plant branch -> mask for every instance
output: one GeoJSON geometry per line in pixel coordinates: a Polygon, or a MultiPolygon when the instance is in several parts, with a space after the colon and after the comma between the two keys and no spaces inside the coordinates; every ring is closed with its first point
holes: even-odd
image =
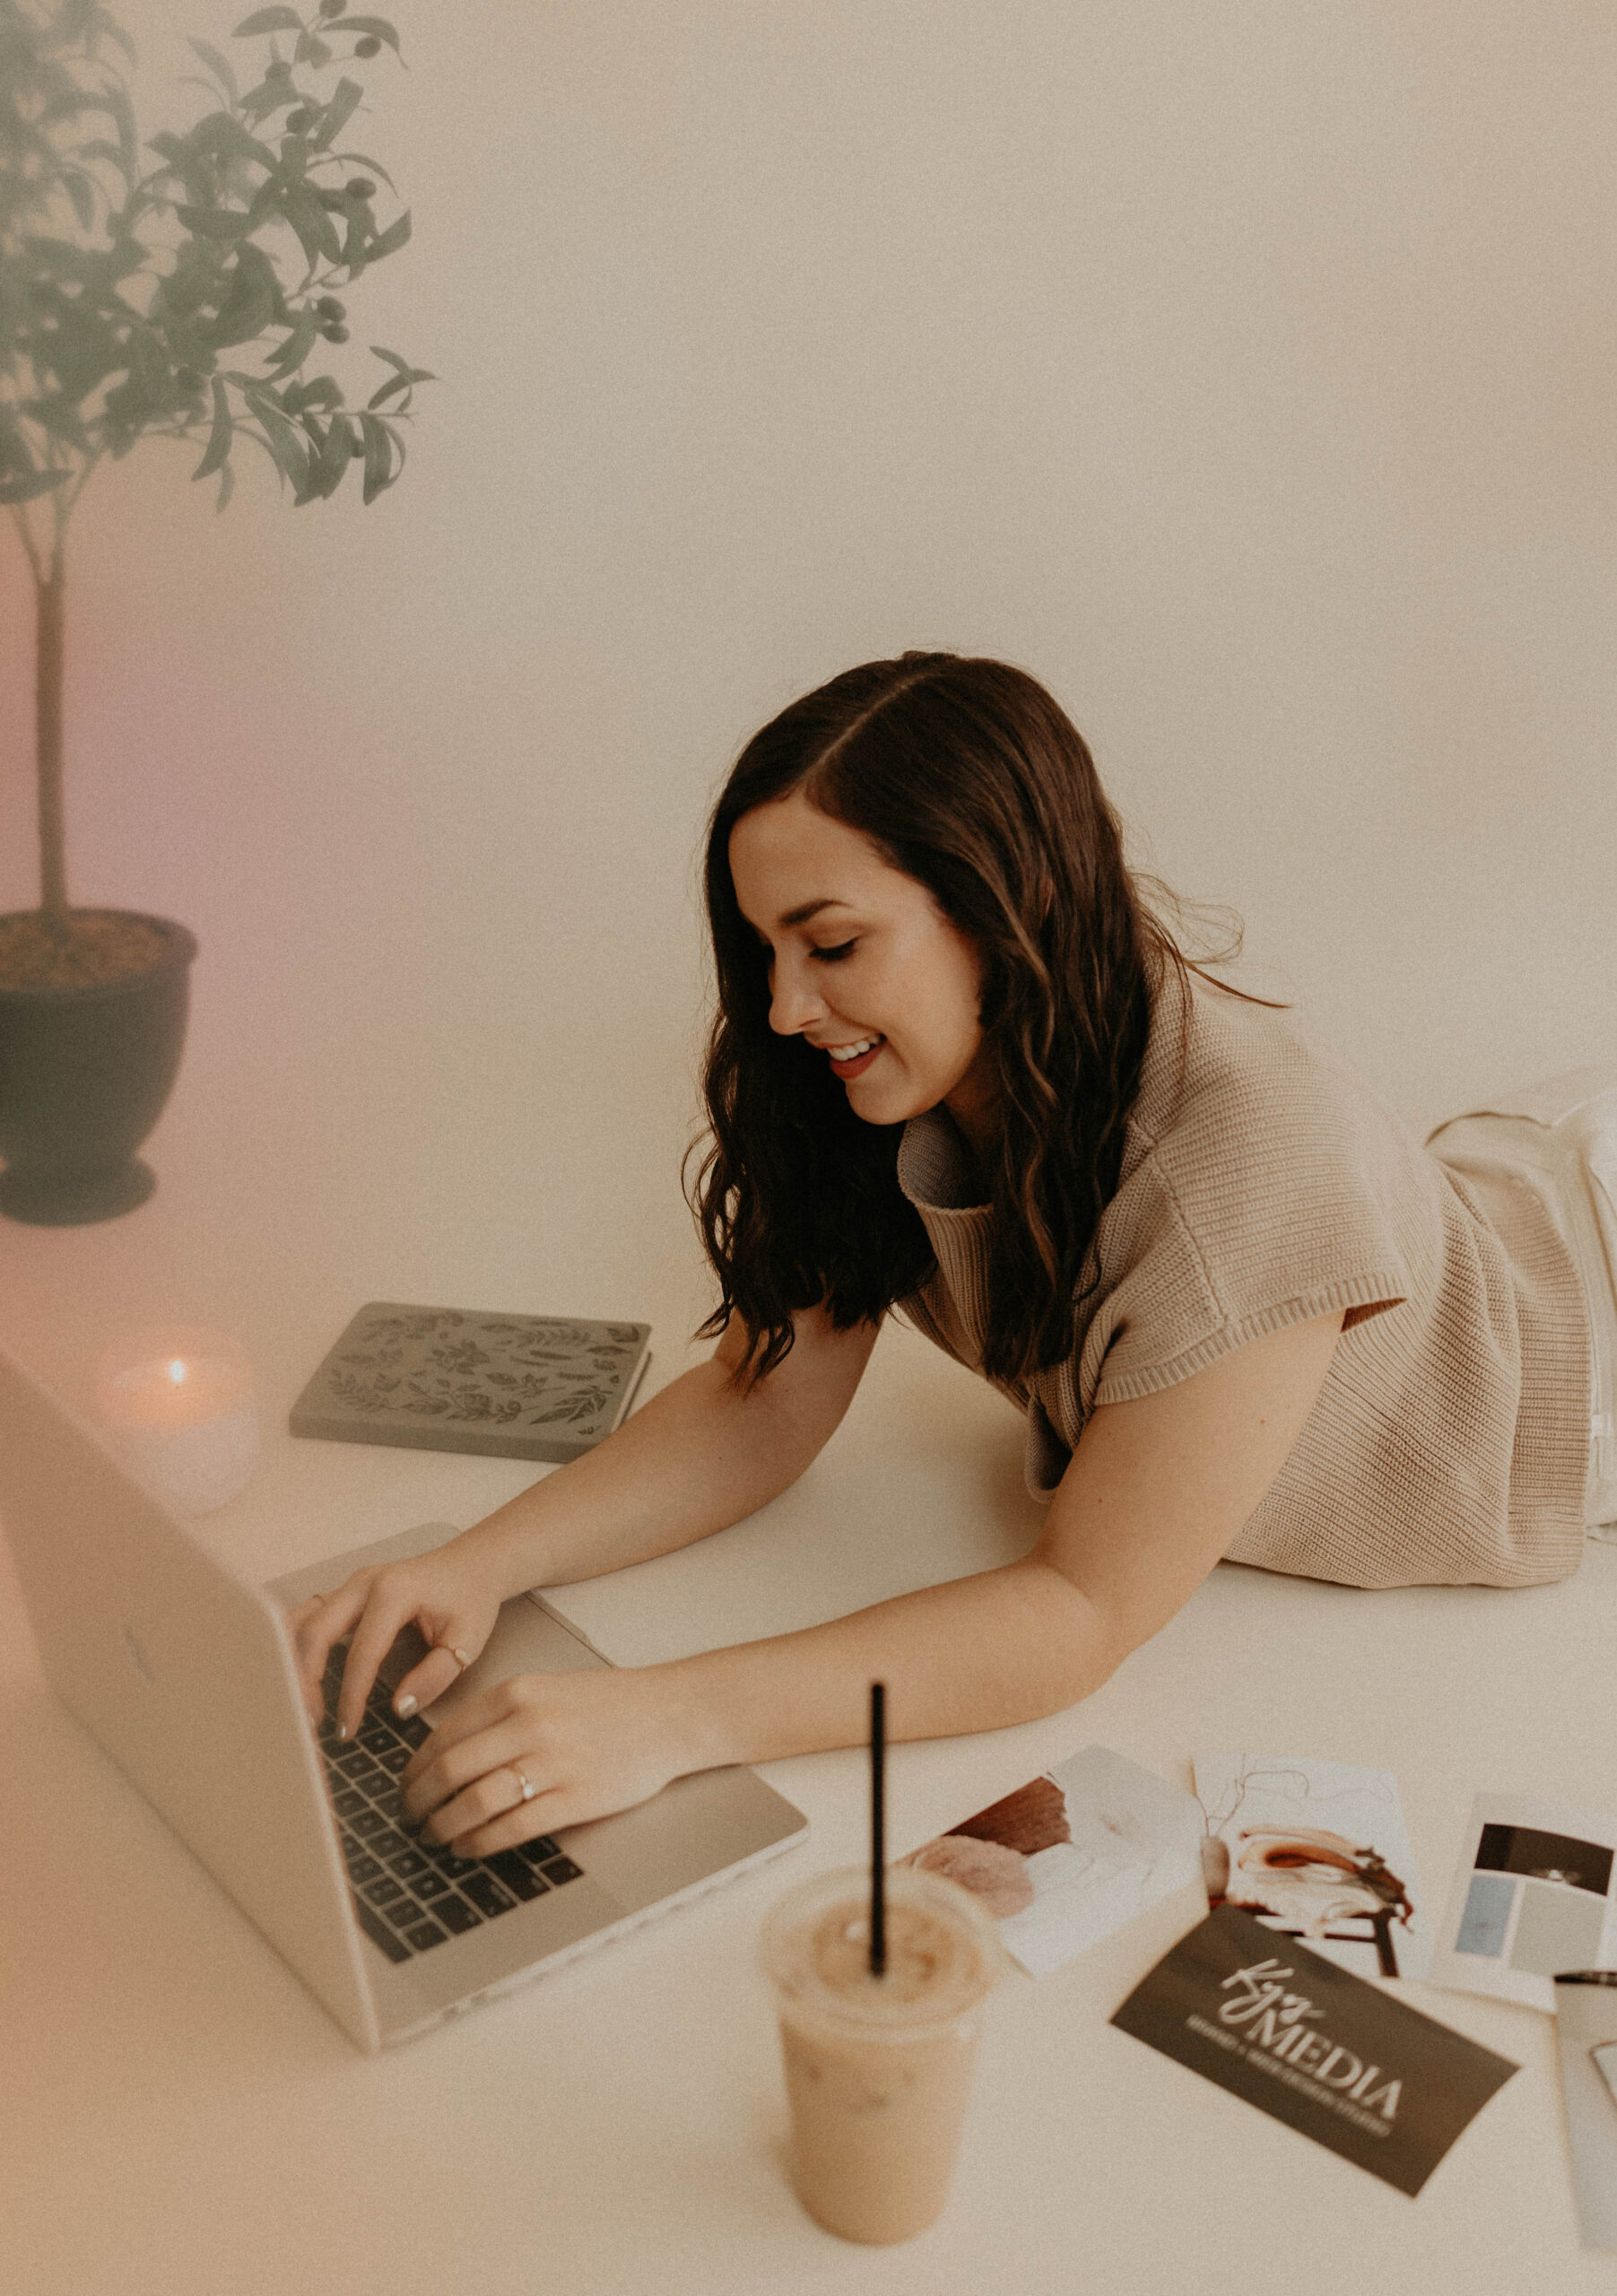
{"type": "Polygon", "coordinates": [[[25,505],[13,505],[11,514],[22,544],[35,585],[41,586],[47,578],[44,561],[33,536],[25,505]]]}

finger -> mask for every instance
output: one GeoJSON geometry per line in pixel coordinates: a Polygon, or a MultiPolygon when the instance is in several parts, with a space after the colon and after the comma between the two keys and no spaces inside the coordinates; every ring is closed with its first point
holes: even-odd
{"type": "Polygon", "coordinates": [[[361,1727],[367,1701],[383,1660],[404,1623],[417,1617],[422,1606],[422,1596],[411,1581],[380,1578],[372,1582],[353,1631],[337,1701],[338,1737],[352,1738],[361,1727]]]}
{"type": "Polygon", "coordinates": [[[577,1822],[580,1813],[586,1816],[600,1813],[581,1802],[574,1789],[560,1787],[542,1789],[531,1802],[515,1804],[509,1810],[461,1835],[450,1838],[455,1855],[471,1857],[486,1857],[577,1822]]]}
{"type": "Polygon", "coordinates": [[[532,1803],[523,1800],[520,1784],[510,1767],[504,1764],[482,1776],[436,1813],[420,1831],[421,1840],[430,1847],[439,1847],[475,1833],[495,1820],[518,1811],[526,1812],[537,1807],[537,1795],[532,1803]]]}
{"type": "Polygon", "coordinates": [[[369,1583],[352,1578],[332,1594],[311,1598],[289,1615],[295,1622],[294,1642],[308,1701],[317,1724],[324,1716],[323,1679],[332,1647],[348,1633],[361,1612],[369,1583]]]}
{"type": "Polygon", "coordinates": [[[508,1721],[513,1711],[509,1683],[500,1683],[467,1700],[455,1714],[434,1720],[431,1737],[417,1749],[398,1779],[402,1789],[407,1790],[433,1763],[475,1734],[508,1721]]]}
{"type": "Polygon", "coordinates": [[[395,1712],[404,1718],[433,1703],[455,1683],[477,1653],[477,1639],[472,1629],[461,1621],[451,1621],[427,1656],[398,1683],[393,1702],[395,1712]]]}
{"type": "Polygon", "coordinates": [[[506,1719],[439,1748],[435,1739],[421,1751],[430,1756],[413,1779],[408,1770],[401,1775],[404,1813],[417,1826],[439,1821],[434,1839],[444,1840],[472,1823],[484,1822],[522,1798],[522,1786],[510,1764],[518,1764],[536,1788],[542,1782],[531,1733],[514,1719],[506,1719]],[[491,1777],[495,1782],[491,1791],[483,1793],[470,1814],[458,1814],[452,1806],[462,1795],[474,1794],[491,1777]]]}

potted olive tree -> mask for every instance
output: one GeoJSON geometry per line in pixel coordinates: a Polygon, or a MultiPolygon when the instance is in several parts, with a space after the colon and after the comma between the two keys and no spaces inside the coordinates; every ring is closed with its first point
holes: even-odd
{"type": "Polygon", "coordinates": [[[155,1183],[135,1152],[161,1113],[179,1064],[195,941],[181,924],[126,911],[73,907],[69,896],[63,796],[66,539],[73,511],[97,469],[148,438],[190,442],[202,450],[190,476],[214,480],[222,509],[243,439],[268,457],[296,505],[330,499],[354,467],[368,505],[398,478],[414,386],[432,378],[393,351],[371,346],[385,370],[362,405],[351,407],[335,376],[315,370],[349,336],[345,299],[367,270],[406,244],[411,223],[381,166],[349,146],[365,91],[349,67],[402,57],[393,25],[335,0],[259,8],[235,28],[252,61],[240,78],[219,48],[194,39],[208,103],[188,131],[138,139],[126,74],[134,48],[98,0],[0,0],[0,501],[14,523],[33,586],[40,907],[0,920],[0,1212],[37,1223],[68,1224],[110,1217],[143,1202],[155,1183]]]}

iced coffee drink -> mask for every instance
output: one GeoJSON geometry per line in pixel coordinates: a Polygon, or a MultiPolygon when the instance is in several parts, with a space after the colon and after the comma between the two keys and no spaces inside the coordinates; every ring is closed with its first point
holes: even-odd
{"type": "Polygon", "coordinates": [[[1006,1966],[995,1924],[969,1892],[939,1875],[900,1867],[888,1875],[885,1974],[875,1977],[869,1969],[869,1882],[857,1869],[822,1875],[801,1886],[775,1907],[765,1926],[762,1958],[777,1989],[789,2105],[792,2180],[804,2206],[826,2228],[849,2239],[884,2244],[908,2239],[935,2221],[946,2199],[970,2082],[982,2002],[1006,1966]]]}

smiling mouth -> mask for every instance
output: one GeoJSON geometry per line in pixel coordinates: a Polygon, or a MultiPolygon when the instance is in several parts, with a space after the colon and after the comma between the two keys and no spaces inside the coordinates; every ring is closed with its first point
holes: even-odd
{"type": "Polygon", "coordinates": [[[876,1035],[855,1040],[847,1046],[825,1047],[826,1051],[834,1073],[845,1080],[863,1073],[885,1041],[884,1036],[876,1035]]]}

